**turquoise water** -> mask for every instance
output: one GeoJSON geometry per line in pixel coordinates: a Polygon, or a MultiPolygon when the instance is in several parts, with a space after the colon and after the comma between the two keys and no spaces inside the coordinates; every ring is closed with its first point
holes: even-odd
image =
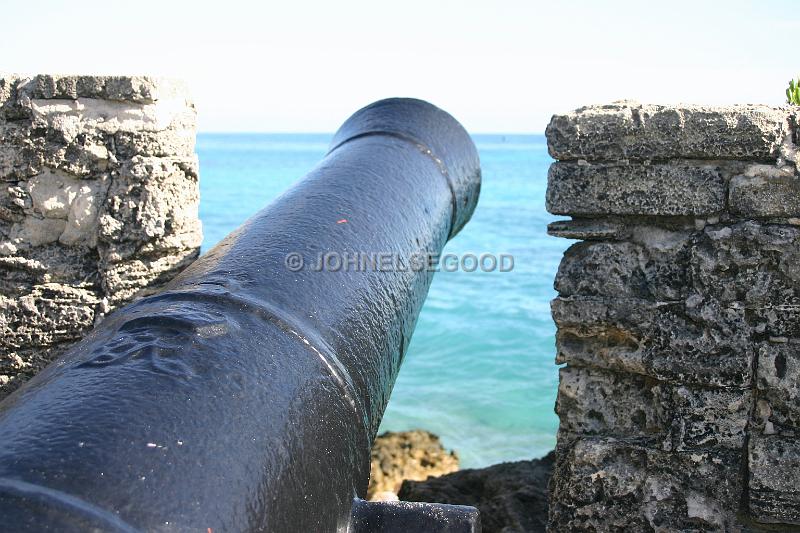
{"type": "MultiPolygon", "coordinates": [[[[561,255],[569,242],[547,236],[544,228],[553,218],[544,211],[546,175],[550,160],[543,135],[475,135],[484,174],[479,205],[469,225],[446,247],[446,253],[513,253],[515,264],[513,272],[437,272],[384,418],[382,430],[427,429],[440,435],[445,445],[458,451],[463,467],[476,467],[504,461],[542,456],[554,446],[557,419],[553,412],[557,383],[557,368],[554,364],[554,329],[548,305],[554,294],[552,283],[561,255]]],[[[331,136],[320,134],[199,134],[197,148],[201,165],[201,214],[205,234],[205,251],[311,169],[324,156],[331,136]]]]}

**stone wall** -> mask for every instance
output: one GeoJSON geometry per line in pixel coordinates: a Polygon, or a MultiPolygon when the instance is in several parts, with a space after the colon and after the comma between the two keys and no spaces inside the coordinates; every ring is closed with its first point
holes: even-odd
{"type": "Polygon", "coordinates": [[[547,129],[548,147],[555,160],[548,177],[547,206],[551,213],[573,217],[550,225],[552,235],[582,240],[568,249],[557,273],[552,311],[557,327],[557,361],[562,364],[556,411],[560,418],[556,464],[550,488],[550,531],[722,531],[796,530],[800,520],[800,191],[797,163],[795,109],[760,106],[707,107],[691,106],[665,107],[622,102],[554,116],[547,129]]]}
{"type": "Polygon", "coordinates": [[[76,340],[80,339],[103,315],[169,279],[197,256],[201,239],[197,160],[194,154],[195,110],[182,87],[174,82],[143,77],[52,76],[0,76],[0,315],[0,398],[6,395],[76,340]]]}

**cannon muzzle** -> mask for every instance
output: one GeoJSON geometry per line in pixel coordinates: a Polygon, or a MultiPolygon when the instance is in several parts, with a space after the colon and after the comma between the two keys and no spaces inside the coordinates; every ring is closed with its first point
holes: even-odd
{"type": "MultiPolygon", "coordinates": [[[[362,502],[369,480],[370,450],[434,272],[426,264],[469,219],[479,198],[480,170],[476,149],[466,131],[449,115],[424,101],[389,98],[357,111],[336,133],[329,153],[308,175],[195,262],[159,292],[111,313],[94,331],[0,405],[0,527],[10,531],[358,531],[371,522],[370,508],[378,509],[383,529],[391,531],[393,516],[401,516],[406,528],[413,505],[387,511],[386,505],[362,502]]],[[[447,517],[447,506],[438,506],[438,513],[422,513],[423,527],[443,531],[473,531],[478,527],[475,509],[455,508],[452,520],[437,521],[430,514],[447,517]]]]}

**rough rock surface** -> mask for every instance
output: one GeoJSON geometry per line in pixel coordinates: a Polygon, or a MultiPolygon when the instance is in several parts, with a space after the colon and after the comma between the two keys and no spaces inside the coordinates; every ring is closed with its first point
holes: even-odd
{"type": "Polygon", "coordinates": [[[624,164],[559,162],[550,166],[549,180],[553,185],[548,191],[546,200],[547,210],[554,214],[593,215],[672,215],[678,214],[707,215],[721,212],[724,208],[725,196],[725,184],[717,165],[693,164],[624,164]]]}
{"type": "Polygon", "coordinates": [[[437,476],[454,472],[460,467],[457,453],[445,450],[436,434],[421,430],[413,430],[402,432],[386,432],[376,438],[371,453],[371,470],[367,498],[384,499],[391,498],[391,494],[397,494],[404,480],[424,480],[431,476],[437,476]]]}
{"type": "Polygon", "coordinates": [[[797,530],[800,523],[800,291],[800,210],[795,109],[760,106],[707,107],[642,105],[628,102],[582,109],[554,117],[547,131],[550,153],[557,158],[548,177],[548,209],[575,219],[550,224],[553,235],[583,240],[567,250],[554,283],[559,295],[551,305],[557,331],[557,362],[562,364],[557,406],[560,423],[554,472],[550,488],[549,531],[734,531],[797,530]]]}
{"type": "Polygon", "coordinates": [[[70,76],[0,76],[0,315],[0,397],[7,395],[85,333],[108,312],[168,280],[197,256],[201,239],[197,160],[194,153],[195,109],[179,83],[145,77],[70,76]]]}
{"type": "Polygon", "coordinates": [[[552,452],[541,459],[504,463],[481,469],[468,469],[422,481],[404,481],[399,494],[400,500],[476,506],[480,512],[483,533],[543,533],[546,528],[548,511],[547,502],[547,489],[553,468],[554,456],[552,452]]]}
{"type": "Polygon", "coordinates": [[[649,161],[686,158],[695,159],[726,159],[754,161],[772,161],[778,156],[780,146],[790,133],[787,117],[789,110],[762,105],[746,105],[723,107],[711,107],[692,105],[665,106],[659,105],[644,105],[636,102],[623,101],[605,105],[584,107],[563,115],[555,115],[546,129],[549,150],[552,157],[559,160],[617,161],[626,160],[649,161]]]}

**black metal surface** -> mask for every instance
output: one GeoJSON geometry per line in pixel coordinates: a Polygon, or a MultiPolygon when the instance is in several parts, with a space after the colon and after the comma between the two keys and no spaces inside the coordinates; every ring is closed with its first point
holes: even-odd
{"type": "Polygon", "coordinates": [[[405,533],[414,532],[437,533],[481,533],[481,528],[479,512],[476,508],[467,506],[413,502],[389,501],[370,502],[358,499],[354,503],[350,533],[405,533]]]}
{"type": "Polygon", "coordinates": [[[436,254],[469,218],[478,198],[480,171],[476,149],[464,129],[445,112],[418,100],[394,99],[374,103],[351,117],[336,135],[331,152],[300,182],[212,249],[156,295],[145,298],[113,313],[97,329],[0,405],[0,527],[13,531],[128,530],[167,531],[343,531],[349,527],[353,497],[365,495],[369,471],[369,451],[433,274],[426,271],[289,270],[284,263],[288,253],[299,252],[312,265],[320,253],[386,253],[407,258],[420,250],[436,254]]]}

